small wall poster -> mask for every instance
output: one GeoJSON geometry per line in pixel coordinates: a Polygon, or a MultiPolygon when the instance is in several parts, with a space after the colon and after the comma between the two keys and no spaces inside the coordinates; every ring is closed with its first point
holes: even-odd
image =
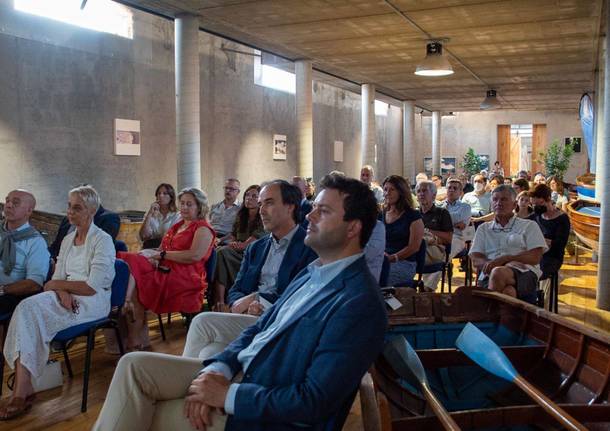
{"type": "MultiPolygon", "coordinates": [[[[451,174],[455,174],[456,170],[456,157],[441,157],[441,175],[446,176],[451,174]]],[[[428,176],[432,175],[432,157],[424,157],[424,171],[428,176]]]]}
{"type": "Polygon", "coordinates": [[[343,142],[341,141],[334,141],[334,162],[343,162],[343,142]]]}
{"type": "Polygon", "coordinates": [[[140,120],[115,119],[114,126],[114,155],[140,156],[141,152],[140,120]]]}
{"type": "Polygon", "coordinates": [[[287,156],[287,144],[286,135],[273,135],[273,160],[286,160],[287,156]]]}

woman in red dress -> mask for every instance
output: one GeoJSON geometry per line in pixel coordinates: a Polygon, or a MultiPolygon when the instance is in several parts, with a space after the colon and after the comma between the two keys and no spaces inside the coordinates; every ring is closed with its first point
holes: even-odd
{"type": "Polygon", "coordinates": [[[134,349],[143,349],[149,346],[146,310],[149,309],[156,313],[174,312],[179,311],[191,313],[200,312],[205,291],[207,287],[205,265],[212,251],[216,234],[206,220],[209,208],[207,198],[204,192],[196,188],[182,189],[178,196],[180,212],[182,220],[172,226],[164,236],[159,249],[143,250],[139,253],[119,253],[118,257],[126,261],[130,269],[130,276],[125,306],[126,313],[133,315],[128,321],[128,347],[134,349]]]}

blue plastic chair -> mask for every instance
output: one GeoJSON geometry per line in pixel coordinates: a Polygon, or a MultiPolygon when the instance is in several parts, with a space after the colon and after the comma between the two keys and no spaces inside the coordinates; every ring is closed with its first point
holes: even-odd
{"type": "Polygon", "coordinates": [[[91,355],[94,345],[96,330],[103,328],[114,328],[121,355],[125,354],[118,325],[118,317],[125,300],[129,276],[129,269],[127,264],[120,259],[116,259],[115,264],[115,277],[112,284],[111,305],[111,312],[107,317],[93,321],[80,324],[61,331],[54,337],[53,342],[57,343],[61,346],[69,376],[72,378],[73,374],[67,350],[67,346],[68,342],[80,336],[87,336],[87,341],[83,385],[81,412],[86,412],[87,408],[87,402],[88,388],[91,360],[91,355]]]}
{"type": "MultiPolygon", "coordinates": [[[[214,280],[214,275],[216,264],[217,256],[216,249],[212,248],[210,255],[205,265],[206,273],[206,280],[208,287],[205,296],[206,296],[206,300],[209,306],[211,299],[210,288],[214,280]]],[[[162,316],[161,314],[157,314],[160,332],[163,342],[166,338],[162,316]]],[[[193,318],[198,313],[191,313],[181,312],[185,319],[187,331],[193,318]]],[[[169,325],[171,322],[171,312],[167,314],[167,324],[169,325]]]]}
{"type": "Polygon", "coordinates": [[[116,252],[128,252],[128,248],[125,242],[120,240],[115,240],[114,243],[116,252]]]}

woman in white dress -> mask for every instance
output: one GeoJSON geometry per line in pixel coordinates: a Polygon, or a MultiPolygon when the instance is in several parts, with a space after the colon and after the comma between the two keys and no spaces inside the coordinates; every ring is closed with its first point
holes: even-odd
{"type": "Polygon", "coordinates": [[[49,345],[54,336],[60,331],[78,324],[99,319],[107,316],[110,310],[111,285],[114,278],[115,249],[111,237],[92,223],[93,217],[99,206],[99,196],[91,186],[81,186],[70,191],[67,213],[69,221],[76,229],[63,239],[54,274],[51,281],[46,283],[43,292],[23,300],[14,311],[7,333],[4,351],[7,364],[15,370],[15,385],[12,395],[0,404],[0,420],[11,419],[29,410],[34,400],[32,379],[41,376],[44,371],[49,355],[49,345]]]}
{"type": "Polygon", "coordinates": [[[176,194],[172,185],[165,183],[161,183],[157,188],[155,192],[155,200],[146,214],[139,232],[139,236],[143,242],[143,248],[156,248],[160,246],[161,240],[170,227],[177,223],[181,219],[176,204],[176,194]]]}

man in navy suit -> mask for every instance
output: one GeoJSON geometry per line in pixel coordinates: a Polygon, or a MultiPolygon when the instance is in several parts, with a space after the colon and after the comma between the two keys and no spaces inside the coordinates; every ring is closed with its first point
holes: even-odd
{"type": "Polygon", "coordinates": [[[386,310],[377,282],[370,273],[362,253],[376,222],[377,207],[373,193],[362,182],[338,176],[327,176],[321,183],[321,191],[308,218],[310,222],[305,242],[320,256],[295,278],[278,301],[221,353],[206,361],[203,370],[197,359],[145,352],[130,353],[120,360],[103,407],[94,430],[104,430],[186,429],[229,430],[299,430],[305,427],[317,430],[341,430],[363,375],[381,351],[387,322],[386,310]],[[227,416],[218,413],[223,408],[227,416]]]}
{"type": "Polygon", "coordinates": [[[260,214],[264,227],[270,234],[250,244],[247,248],[235,281],[228,294],[228,303],[232,314],[220,313],[202,313],[194,318],[189,329],[183,355],[189,357],[207,358],[221,351],[247,327],[254,324],[265,308],[276,301],[296,275],[317,257],[314,251],[304,243],[306,232],[298,223],[300,192],[296,187],[282,180],[276,180],[264,186],[259,195],[260,214]]]}

